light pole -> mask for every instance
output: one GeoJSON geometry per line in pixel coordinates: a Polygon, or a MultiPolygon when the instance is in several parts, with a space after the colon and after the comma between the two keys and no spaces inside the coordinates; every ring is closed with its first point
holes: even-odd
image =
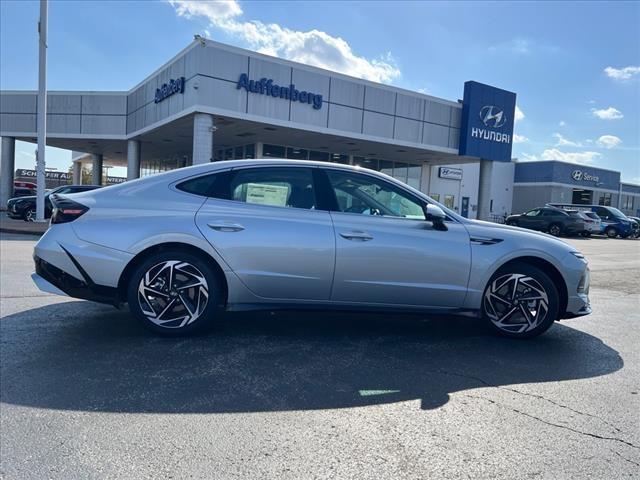
{"type": "Polygon", "coordinates": [[[36,175],[37,192],[36,199],[36,221],[45,221],[44,203],[45,185],[45,157],[46,135],[46,109],[47,105],[46,84],[47,42],[48,6],[48,0],[40,0],[40,20],[38,25],[39,37],[39,73],[37,109],[37,140],[38,148],[37,152],[36,175]]]}

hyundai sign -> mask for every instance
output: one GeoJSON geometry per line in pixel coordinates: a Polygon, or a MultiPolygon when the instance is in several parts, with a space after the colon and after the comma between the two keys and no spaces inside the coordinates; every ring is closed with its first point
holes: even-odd
{"type": "Polygon", "coordinates": [[[445,179],[462,180],[463,176],[463,171],[461,168],[443,167],[439,167],[438,174],[439,177],[445,179]]]}
{"type": "Polygon", "coordinates": [[[459,154],[490,160],[506,162],[511,161],[516,94],[474,81],[465,82],[461,124],[459,154]]]}

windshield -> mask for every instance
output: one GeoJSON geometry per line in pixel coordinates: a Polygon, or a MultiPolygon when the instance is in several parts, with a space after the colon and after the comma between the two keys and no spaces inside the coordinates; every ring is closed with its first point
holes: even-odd
{"type": "Polygon", "coordinates": [[[612,207],[607,207],[607,208],[612,214],[615,218],[622,219],[626,220],[627,218],[621,211],[616,208],[612,207]]]}

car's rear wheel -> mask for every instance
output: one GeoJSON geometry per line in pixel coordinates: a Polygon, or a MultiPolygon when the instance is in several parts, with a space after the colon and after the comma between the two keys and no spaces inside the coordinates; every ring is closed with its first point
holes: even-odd
{"type": "Polygon", "coordinates": [[[513,263],[500,269],[493,275],[485,289],[482,304],[482,316],[493,331],[503,336],[515,338],[529,338],[537,336],[545,332],[557,318],[559,313],[559,294],[552,280],[541,270],[533,266],[523,263],[513,263]]]}
{"type": "Polygon", "coordinates": [[[549,228],[549,233],[554,236],[558,237],[560,236],[562,232],[562,228],[561,225],[557,224],[551,224],[549,228]]]}
{"type": "Polygon", "coordinates": [[[28,222],[34,222],[36,219],[36,210],[32,208],[28,208],[24,213],[23,216],[24,220],[28,222]]]}
{"type": "Polygon", "coordinates": [[[517,221],[512,220],[507,222],[507,225],[512,226],[518,226],[518,225],[517,221]]]}
{"type": "Polygon", "coordinates": [[[164,252],[153,255],[141,263],[130,276],[127,288],[127,298],[130,309],[134,316],[148,328],[158,333],[169,335],[183,335],[201,331],[211,326],[216,318],[220,316],[223,290],[216,274],[207,262],[192,253],[179,252],[164,252]]]}
{"type": "Polygon", "coordinates": [[[615,228],[611,227],[607,227],[607,228],[605,231],[606,236],[610,238],[616,238],[618,234],[615,228]]]}

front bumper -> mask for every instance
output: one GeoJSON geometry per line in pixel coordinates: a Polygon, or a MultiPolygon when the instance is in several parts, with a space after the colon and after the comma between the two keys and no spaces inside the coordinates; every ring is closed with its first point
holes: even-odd
{"type": "Polygon", "coordinates": [[[577,286],[576,290],[573,294],[569,292],[566,311],[562,318],[565,319],[573,318],[590,314],[592,311],[589,298],[590,278],[590,270],[586,266],[584,271],[577,286]]]}

